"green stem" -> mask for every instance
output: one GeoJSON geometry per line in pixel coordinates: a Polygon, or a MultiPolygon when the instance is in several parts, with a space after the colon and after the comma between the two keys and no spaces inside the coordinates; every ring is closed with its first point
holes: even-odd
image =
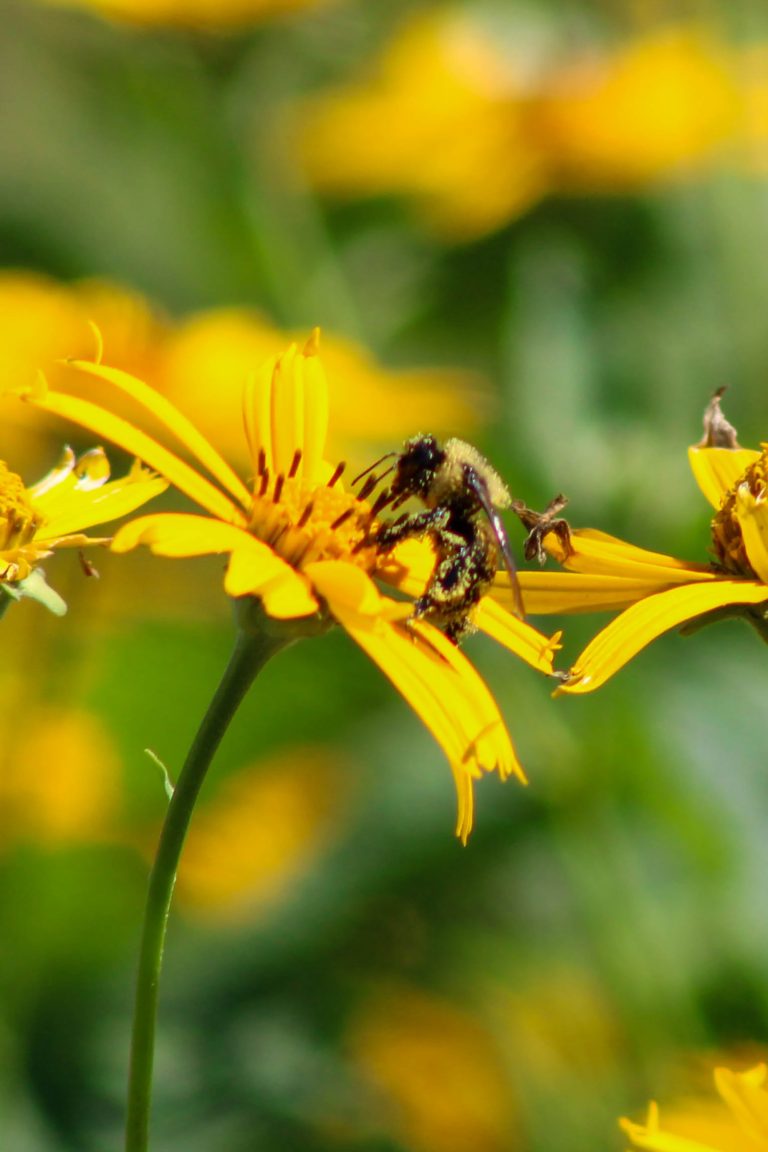
{"type": "Polygon", "coordinates": [[[126,1125],[125,1152],[143,1152],[147,1149],[159,980],[168,918],[179,860],[194,807],[210,763],[233,717],[257,674],[269,658],[288,642],[287,638],[265,633],[247,633],[240,630],[230,661],[198,731],[182,769],[168,808],[149,882],[141,943],[134,1010],[126,1125]]]}

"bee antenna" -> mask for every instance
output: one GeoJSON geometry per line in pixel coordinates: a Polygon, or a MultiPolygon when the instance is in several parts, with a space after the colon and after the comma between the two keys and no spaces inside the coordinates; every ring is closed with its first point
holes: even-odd
{"type": "MultiPolygon", "coordinates": [[[[352,487],[356,484],[364,477],[374,470],[377,466],[385,460],[397,455],[397,452],[391,451],[383,455],[367,468],[364,470],[351,481],[352,487]]],[[[390,468],[382,475],[386,476],[393,470],[390,468]]]]}

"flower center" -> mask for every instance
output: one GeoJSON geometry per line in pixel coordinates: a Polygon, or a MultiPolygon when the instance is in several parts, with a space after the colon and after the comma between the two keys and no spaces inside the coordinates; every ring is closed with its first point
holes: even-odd
{"type": "Polygon", "coordinates": [[[0,550],[4,551],[25,546],[32,540],[43,521],[41,514],[36,511],[29,498],[22,480],[18,475],[10,471],[5,462],[0,461],[0,550]]]}
{"type": "Polygon", "coordinates": [[[712,535],[715,555],[717,562],[726,572],[751,579],[758,578],[749,561],[739,519],[737,493],[745,484],[756,499],[764,499],[768,486],[768,446],[764,445],[762,454],[745,472],[734,487],[727,495],[712,522],[712,535]]]}
{"type": "Polygon", "coordinates": [[[309,486],[297,475],[302,455],[297,452],[287,475],[281,473],[272,478],[263,460],[259,461],[259,471],[254,484],[249,530],[295,569],[317,560],[343,559],[369,570],[374,566],[376,555],[374,546],[360,547],[372,524],[372,511],[367,503],[337,486],[344,469],[343,463],[338,466],[324,485],[309,486]]]}

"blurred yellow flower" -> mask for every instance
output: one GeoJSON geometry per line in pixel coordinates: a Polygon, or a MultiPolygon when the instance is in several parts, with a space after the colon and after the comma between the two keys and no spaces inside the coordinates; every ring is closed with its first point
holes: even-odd
{"type": "Polygon", "coordinates": [[[508,1076],[492,1035],[478,1019],[441,998],[415,989],[393,987],[367,999],[348,1028],[347,1045],[358,1071],[380,1099],[367,1110],[367,1123],[373,1132],[385,1132],[399,1145],[414,1152],[498,1152],[517,1145],[512,1140],[515,1117],[508,1076]]]}
{"type": "Polygon", "coordinates": [[[734,55],[695,25],[660,29],[611,53],[578,60],[553,74],[532,105],[533,135],[548,157],[553,184],[559,189],[612,192],[641,188],[655,181],[684,175],[714,159],[736,137],[740,123],[741,101],[734,55]]]}
{"type": "Polygon", "coordinates": [[[507,45],[470,12],[446,9],[408,19],[363,77],[306,100],[297,112],[299,152],[309,183],[323,193],[342,197],[400,195],[415,198],[428,225],[458,241],[480,236],[515,218],[548,193],[623,192],[693,173],[723,157],[740,154],[746,140],[759,139],[768,103],[755,49],[750,49],[751,70],[741,67],[745,54],[723,43],[702,25],[693,23],[663,27],[618,47],[582,48],[570,57],[530,52],[530,38],[509,33],[507,45]]]}
{"type": "Polygon", "coordinates": [[[116,21],[139,25],[190,28],[215,31],[248,26],[269,19],[320,6],[330,0],[45,0],[50,4],[91,10],[102,16],[116,21]]]}
{"type": "MultiPolygon", "coordinates": [[[[338,622],[387,675],[444,748],[451,766],[459,795],[458,834],[465,840],[472,825],[472,781],[488,770],[524,778],[503,720],[487,687],[457,647],[424,619],[412,620],[410,603],[381,595],[375,578],[402,591],[422,572],[421,590],[435,563],[429,544],[410,540],[383,564],[369,537],[375,522],[371,507],[342,486],[343,463],[333,466],[324,457],[328,415],[327,385],[315,335],[302,350],[295,345],[266,363],[244,388],[243,417],[251,464],[252,483],[248,487],[212,445],[175,406],[137,378],[97,363],[77,362],[81,381],[98,385],[98,402],[50,388],[42,378],[33,389],[17,389],[18,394],[42,410],[67,418],[105,437],[146,462],[208,515],[169,513],[142,517],[125,526],[114,539],[112,549],[122,552],[144,543],[157,555],[181,557],[226,553],[225,591],[233,598],[258,598],[267,616],[280,620],[302,620],[320,629],[338,622]],[[113,412],[114,404],[128,397],[139,410],[141,420],[161,426],[161,440],[113,412]],[[171,438],[201,466],[197,470],[160,441],[171,438]]],[[[555,643],[484,596],[476,611],[477,625],[533,667],[549,675],[555,643]]]]}
{"type": "Polygon", "coordinates": [[[103,842],[115,829],[114,822],[119,792],[120,764],[116,749],[97,717],[81,709],[38,703],[25,709],[23,725],[18,723],[18,710],[13,717],[3,708],[6,721],[16,734],[11,744],[0,750],[0,843],[5,847],[20,840],[29,840],[49,846],[74,842],[103,842]]]}
{"type": "MultiPolygon", "coordinates": [[[[520,576],[526,605],[530,613],[625,610],[595,637],[574,663],[560,691],[581,694],[597,689],[647,645],[671,628],[737,615],[753,625],[764,638],[768,635],[768,444],[759,451],[739,448],[734,431],[721,414],[719,394],[706,411],[704,441],[688,450],[689,462],[701,492],[716,511],[712,524],[712,562],[690,562],[649,551],[594,530],[577,530],[570,533],[570,548],[552,531],[544,536],[543,547],[570,571],[566,573],[525,573],[520,576]]],[[[501,587],[498,594],[503,599],[507,592],[501,587]]]]}
{"type": "Polygon", "coordinates": [[[126,476],[119,480],[109,481],[110,469],[106,456],[101,448],[94,449],[77,458],[68,446],[63,452],[56,467],[35,485],[26,488],[21,478],[0,461],[0,585],[12,586],[27,578],[34,569],[57,548],[81,548],[91,544],[107,543],[109,539],[88,537],[83,530],[127,515],[164,490],[168,484],[135,464],[126,476]]]}
{"type": "Polygon", "coordinates": [[[547,174],[537,145],[529,136],[520,76],[468,14],[443,9],[409,19],[375,65],[367,64],[360,81],[310,99],[298,112],[300,154],[310,183],[320,191],[345,196],[391,194],[415,196],[429,225],[449,235],[467,239],[491,231],[530,207],[547,189],[547,174]]]}
{"type": "Polygon", "coordinates": [[[768,1091],[766,1084],[768,1069],[765,1064],[760,1064],[741,1074],[721,1066],[714,1071],[714,1081],[721,1101],[695,1101],[675,1107],[663,1126],[657,1104],[650,1105],[646,1124],[640,1124],[623,1119],[619,1123],[635,1147],[655,1152],[758,1152],[768,1146],[768,1091]]]}
{"type": "Polygon", "coordinates": [[[253,913],[281,896],[308,869],[338,826],[342,795],[342,776],[337,759],[321,748],[293,748],[288,752],[253,765],[223,783],[214,799],[198,813],[187,840],[177,882],[178,896],[187,907],[215,917],[235,918],[253,913]]]}

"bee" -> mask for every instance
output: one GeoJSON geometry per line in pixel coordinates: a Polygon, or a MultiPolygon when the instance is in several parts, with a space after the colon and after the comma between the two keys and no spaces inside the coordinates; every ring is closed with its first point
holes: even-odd
{"type": "Polygon", "coordinates": [[[525,617],[515,563],[503,523],[496,510],[511,505],[511,496],[500,476],[475,447],[459,439],[449,439],[442,448],[432,434],[420,434],[407,440],[395,460],[393,479],[387,492],[376,501],[376,511],[389,504],[394,511],[411,496],[421,500],[424,509],[381,524],[372,537],[379,552],[388,552],[405,539],[429,537],[437,554],[434,569],[423,593],[414,603],[412,619],[426,618],[457,644],[474,630],[471,612],[493,582],[501,553],[513,590],[516,615],[525,617]]]}

